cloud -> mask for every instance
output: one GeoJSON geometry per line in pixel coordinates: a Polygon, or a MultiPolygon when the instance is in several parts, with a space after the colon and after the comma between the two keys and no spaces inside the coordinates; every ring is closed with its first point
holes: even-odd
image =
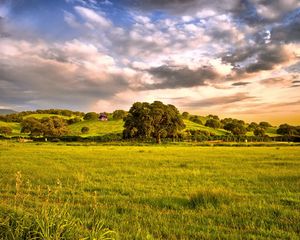
{"type": "Polygon", "coordinates": [[[266,86],[269,87],[276,87],[274,86],[283,87],[288,87],[292,84],[292,80],[291,80],[290,76],[283,76],[281,77],[276,77],[264,79],[260,81],[261,84],[266,86]]]}
{"type": "Polygon", "coordinates": [[[210,107],[219,105],[223,105],[235,103],[240,102],[251,99],[255,99],[255,97],[247,95],[249,94],[247,93],[241,92],[243,93],[237,93],[233,95],[228,96],[216,97],[208,98],[201,100],[196,101],[192,101],[186,104],[187,107],[210,107]]]}
{"type": "Polygon", "coordinates": [[[85,20],[92,23],[96,23],[98,27],[99,26],[105,28],[107,28],[111,26],[111,22],[102,15],[105,15],[101,12],[97,12],[89,8],[78,6],[76,6],[75,9],[78,14],[85,20]]]}
{"type": "Polygon", "coordinates": [[[236,82],[231,85],[233,86],[245,86],[250,84],[250,82],[236,82]]]}
{"type": "Polygon", "coordinates": [[[172,66],[168,66],[164,65],[159,67],[149,69],[147,72],[153,77],[155,82],[151,84],[145,84],[144,87],[146,89],[164,89],[168,88],[172,89],[177,88],[186,88],[206,85],[206,81],[212,81],[218,79],[219,75],[213,68],[209,67],[202,67],[195,70],[192,70],[185,66],[184,67],[172,66]]]}
{"type": "Polygon", "coordinates": [[[300,8],[299,10],[295,12],[294,16],[288,20],[287,24],[282,24],[273,28],[271,32],[271,38],[273,42],[286,42],[284,43],[299,42],[300,40],[300,27],[299,29],[300,21],[300,8]]]}
{"type": "Polygon", "coordinates": [[[127,88],[128,84],[125,75],[118,71],[110,57],[100,52],[93,46],[89,44],[85,44],[77,40],[60,45],[56,44],[49,46],[43,42],[35,43],[12,41],[0,39],[0,44],[5,47],[6,51],[1,54],[0,61],[0,103],[13,103],[17,105],[28,105],[40,107],[43,106],[48,107],[49,103],[63,107],[77,106],[79,109],[86,108],[92,103],[100,99],[109,99],[118,92],[127,88]],[[57,57],[49,57],[51,54],[57,57]],[[60,56],[61,52],[65,55],[60,56]]]}

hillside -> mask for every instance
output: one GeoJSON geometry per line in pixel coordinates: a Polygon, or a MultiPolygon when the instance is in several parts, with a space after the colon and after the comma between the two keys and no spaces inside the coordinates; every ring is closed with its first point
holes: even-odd
{"type": "Polygon", "coordinates": [[[215,129],[198,124],[188,120],[184,120],[185,126],[186,124],[186,129],[195,130],[197,130],[206,131],[219,136],[224,135],[229,132],[223,129],[215,129]]]}
{"type": "MultiPolygon", "coordinates": [[[[68,127],[70,131],[68,135],[77,136],[87,137],[92,136],[102,136],[108,134],[121,134],[123,131],[123,120],[111,120],[107,121],[89,120],[85,120],[69,125],[68,127]],[[90,131],[86,134],[82,134],[80,130],[84,127],[88,127],[90,131]]],[[[219,136],[225,135],[230,132],[223,129],[214,129],[185,119],[184,122],[186,126],[186,130],[195,130],[206,131],[214,135],[219,136]]],[[[26,136],[26,134],[20,134],[20,123],[10,122],[6,122],[0,121],[0,126],[7,126],[13,128],[13,136],[26,136]]],[[[75,116],[70,117],[56,114],[31,114],[23,117],[25,119],[31,117],[39,119],[56,116],[67,120],[75,116]]],[[[276,132],[277,127],[271,127],[266,130],[266,134],[271,137],[280,136],[276,132]]],[[[253,132],[249,132],[245,135],[250,136],[254,136],[253,132]]],[[[205,122],[207,119],[204,117],[201,118],[202,122],[205,122]]]]}
{"type": "Polygon", "coordinates": [[[68,126],[70,130],[70,135],[80,135],[85,137],[86,136],[100,136],[113,133],[114,134],[118,133],[122,133],[123,129],[123,120],[100,121],[97,120],[90,120],[86,121],[82,121],[68,126]],[[88,127],[89,129],[89,133],[87,134],[82,134],[81,131],[82,127],[88,127]]]}
{"type": "Polygon", "coordinates": [[[0,109],[0,115],[4,115],[9,114],[17,113],[17,112],[11,109],[0,109]]]}
{"type": "Polygon", "coordinates": [[[22,118],[24,119],[33,117],[31,118],[34,118],[39,119],[53,117],[59,117],[67,120],[74,117],[72,115],[71,117],[55,114],[29,114],[31,115],[27,115],[22,118]]]}

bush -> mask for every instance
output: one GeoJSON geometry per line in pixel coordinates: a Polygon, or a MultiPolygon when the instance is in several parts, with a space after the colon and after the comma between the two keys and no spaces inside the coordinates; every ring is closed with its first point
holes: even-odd
{"type": "Polygon", "coordinates": [[[85,134],[89,132],[89,128],[87,127],[82,127],[81,129],[81,133],[84,134],[85,134]]]}
{"type": "Polygon", "coordinates": [[[97,120],[99,116],[98,115],[97,113],[93,112],[89,112],[85,114],[84,119],[85,120],[97,120]]]}
{"type": "Polygon", "coordinates": [[[0,126],[0,134],[2,134],[7,135],[12,133],[12,128],[6,126],[2,126],[1,128],[0,126]]]}

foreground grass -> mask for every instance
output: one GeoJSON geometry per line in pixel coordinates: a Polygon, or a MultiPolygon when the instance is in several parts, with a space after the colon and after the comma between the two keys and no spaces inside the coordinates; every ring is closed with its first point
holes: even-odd
{"type": "MultiPolygon", "coordinates": [[[[45,229],[53,233],[52,237],[39,239],[58,239],[62,236],[68,239],[103,239],[110,237],[120,239],[274,239],[298,239],[300,232],[300,147],[208,147],[168,146],[80,146],[45,144],[0,142],[0,222],[30,222],[23,225],[29,226],[37,232],[45,229]],[[48,227],[44,213],[51,212],[55,228],[48,227]],[[68,235],[60,235],[61,221],[67,225],[63,232],[68,235]],[[57,212],[68,213],[56,216],[57,212]],[[110,234],[111,229],[114,233],[110,234]]],[[[14,229],[13,224],[1,224],[0,233],[8,232],[14,229]]]]}

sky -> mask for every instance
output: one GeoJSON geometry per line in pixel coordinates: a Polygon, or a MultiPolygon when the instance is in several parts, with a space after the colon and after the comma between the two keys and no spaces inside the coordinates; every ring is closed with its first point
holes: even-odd
{"type": "Polygon", "coordinates": [[[159,101],[174,105],[182,112],[201,115],[215,114],[221,117],[233,117],[249,121],[268,121],[274,124],[285,123],[300,124],[300,1],[294,0],[120,0],[0,0],[0,108],[10,108],[18,111],[35,109],[64,108],[83,111],[110,112],[117,109],[128,110],[135,101],[148,102],[159,101]]]}

